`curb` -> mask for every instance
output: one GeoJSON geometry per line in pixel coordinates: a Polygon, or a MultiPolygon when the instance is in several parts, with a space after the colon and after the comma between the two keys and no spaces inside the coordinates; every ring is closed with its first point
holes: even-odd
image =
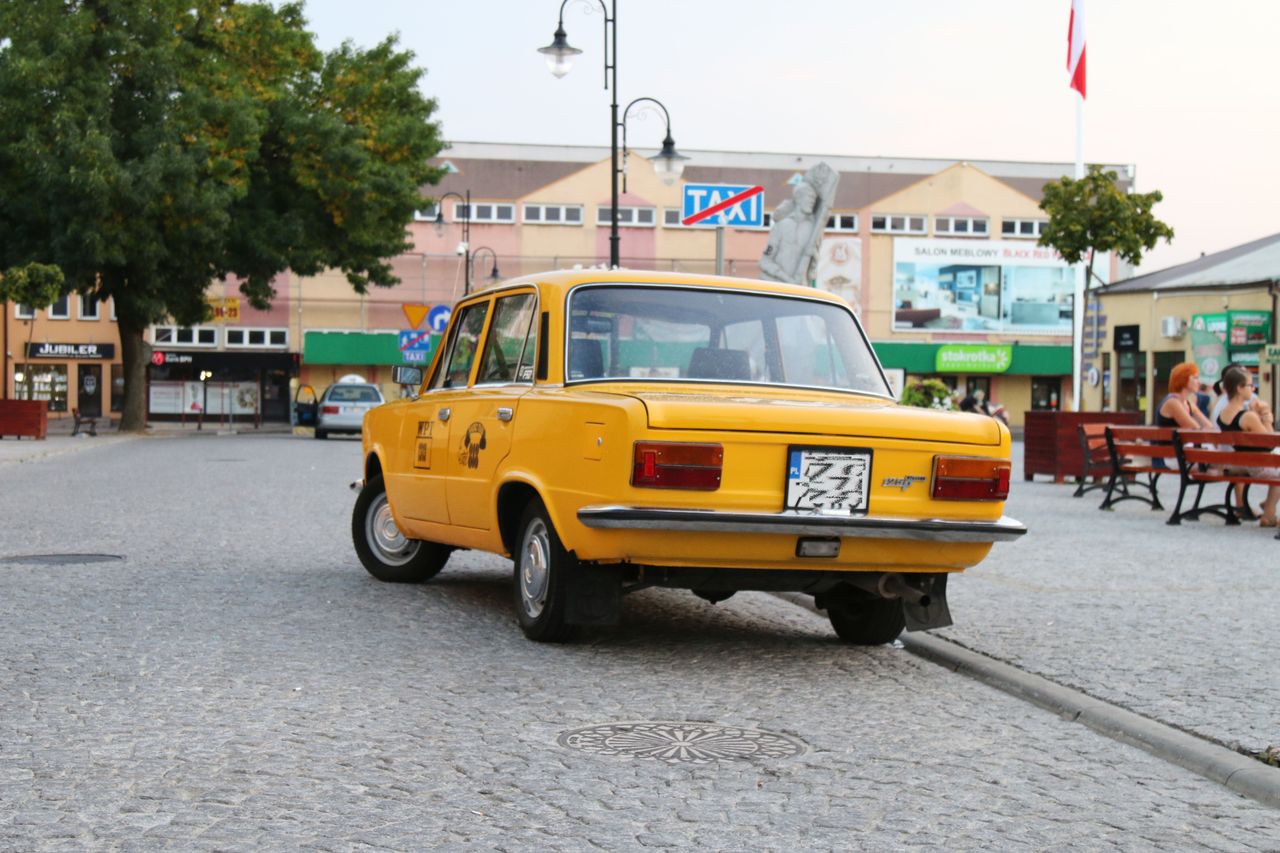
{"type": "MultiPolygon", "coordinates": [[[[1139,748],[1225,786],[1234,792],[1280,810],[1280,771],[1232,750],[996,660],[940,638],[917,633],[903,635],[898,639],[909,652],[1086,726],[1110,738],[1139,748]]],[[[800,594],[773,593],[778,597],[825,618],[825,614],[800,594]]]]}

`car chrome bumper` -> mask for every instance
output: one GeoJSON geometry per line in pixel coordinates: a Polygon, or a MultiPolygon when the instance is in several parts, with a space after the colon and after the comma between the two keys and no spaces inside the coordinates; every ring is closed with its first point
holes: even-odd
{"type": "Polygon", "coordinates": [[[756,533],[813,536],[828,536],[956,542],[993,542],[1014,540],[1027,532],[1025,525],[1007,516],[994,521],[805,515],[796,513],[755,513],[613,506],[587,506],[577,512],[578,520],[588,527],[600,529],[640,529],[729,533],[756,533]]]}

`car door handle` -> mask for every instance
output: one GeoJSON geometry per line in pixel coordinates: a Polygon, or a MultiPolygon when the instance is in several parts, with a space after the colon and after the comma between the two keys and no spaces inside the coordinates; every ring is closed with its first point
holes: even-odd
{"type": "Polygon", "coordinates": [[[443,408],[439,409],[438,414],[439,420],[442,422],[447,422],[451,415],[451,410],[448,406],[443,408]]]}
{"type": "Polygon", "coordinates": [[[497,410],[497,416],[500,421],[508,422],[512,420],[513,416],[513,409],[509,407],[499,407],[497,410]]]}

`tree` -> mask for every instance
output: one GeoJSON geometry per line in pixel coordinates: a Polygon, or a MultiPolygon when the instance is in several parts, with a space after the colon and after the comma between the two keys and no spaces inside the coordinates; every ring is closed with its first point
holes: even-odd
{"type": "Polygon", "coordinates": [[[254,307],[266,308],[274,295],[271,279],[288,268],[305,277],[332,268],[343,270],[356,292],[397,283],[386,260],[407,249],[406,225],[421,202],[420,186],[437,181],[442,173],[427,163],[443,144],[431,117],[437,105],[416,89],[424,72],[411,66],[412,54],[397,49],[394,36],[366,51],[347,45],[323,55],[306,29],[300,4],[238,3],[231,0],[0,0],[0,131],[0,269],[35,262],[60,267],[71,288],[90,298],[115,300],[126,382],[121,429],[141,429],[145,422],[146,327],[166,319],[190,326],[211,316],[204,296],[209,283],[230,276],[244,278],[239,290],[254,307]]]}
{"type": "Polygon", "coordinates": [[[1152,249],[1160,238],[1169,243],[1175,234],[1171,228],[1151,213],[1154,205],[1163,199],[1162,192],[1125,193],[1117,185],[1117,173],[1103,170],[1101,166],[1089,165],[1087,174],[1079,180],[1065,177],[1045,185],[1040,206],[1050,217],[1038,241],[1039,245],[1054,248],[1070,265],[1086,261],[1086,288],[1093,279],[1092,269],[1096,253],[1110,251],[1134,266],[1140,264],[1143,252],[1152,249]]]}
{"type": "MultiPolygon", "coordinates": [[[[60,268],[50,264],[30,263],[19,267],[11,267],[0,274],[0,303],[13,302],[26,306],[33,311],[46,309],[64,295],[65,278],[60,268]]],[[[24,371],[27,390],[27,399],[33,399],[34,372],[29,367],[24,371]]],[[[28,332],[26,350],[29,354],[34,328],[34,320],[28,320],[28,332]]]]}

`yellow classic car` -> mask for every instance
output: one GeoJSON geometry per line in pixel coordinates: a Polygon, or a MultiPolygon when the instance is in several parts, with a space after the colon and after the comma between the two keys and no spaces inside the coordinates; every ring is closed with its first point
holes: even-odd
{"type": "Polygon", "coordinates": [[[480,549],[514,559],[514,610],[523,632],[534,641],[565,641],[583,626],[616,623],[624,594],[652,586],[684,588],[713,603],[744,589],[811,593],[841,638],[857,645],[890,643],[900,632],[951,625],[946,598],[946,577],[982,561],[994,542],[1022,536],[1026,527],[1002,514],[1010,483],[1010,432],[992,417],[899,406],[856,316],[840,298],[812,289],[751,280],[650,272],[581,270],[524,276],[460,300],[430,368],[396,367],[394,379],[417,393],[371,410],[363,421],[363,473],[351,523],[355,549],[366,570],[384,582],[424,582],[440,571],[454,549],[480,549]]]}

